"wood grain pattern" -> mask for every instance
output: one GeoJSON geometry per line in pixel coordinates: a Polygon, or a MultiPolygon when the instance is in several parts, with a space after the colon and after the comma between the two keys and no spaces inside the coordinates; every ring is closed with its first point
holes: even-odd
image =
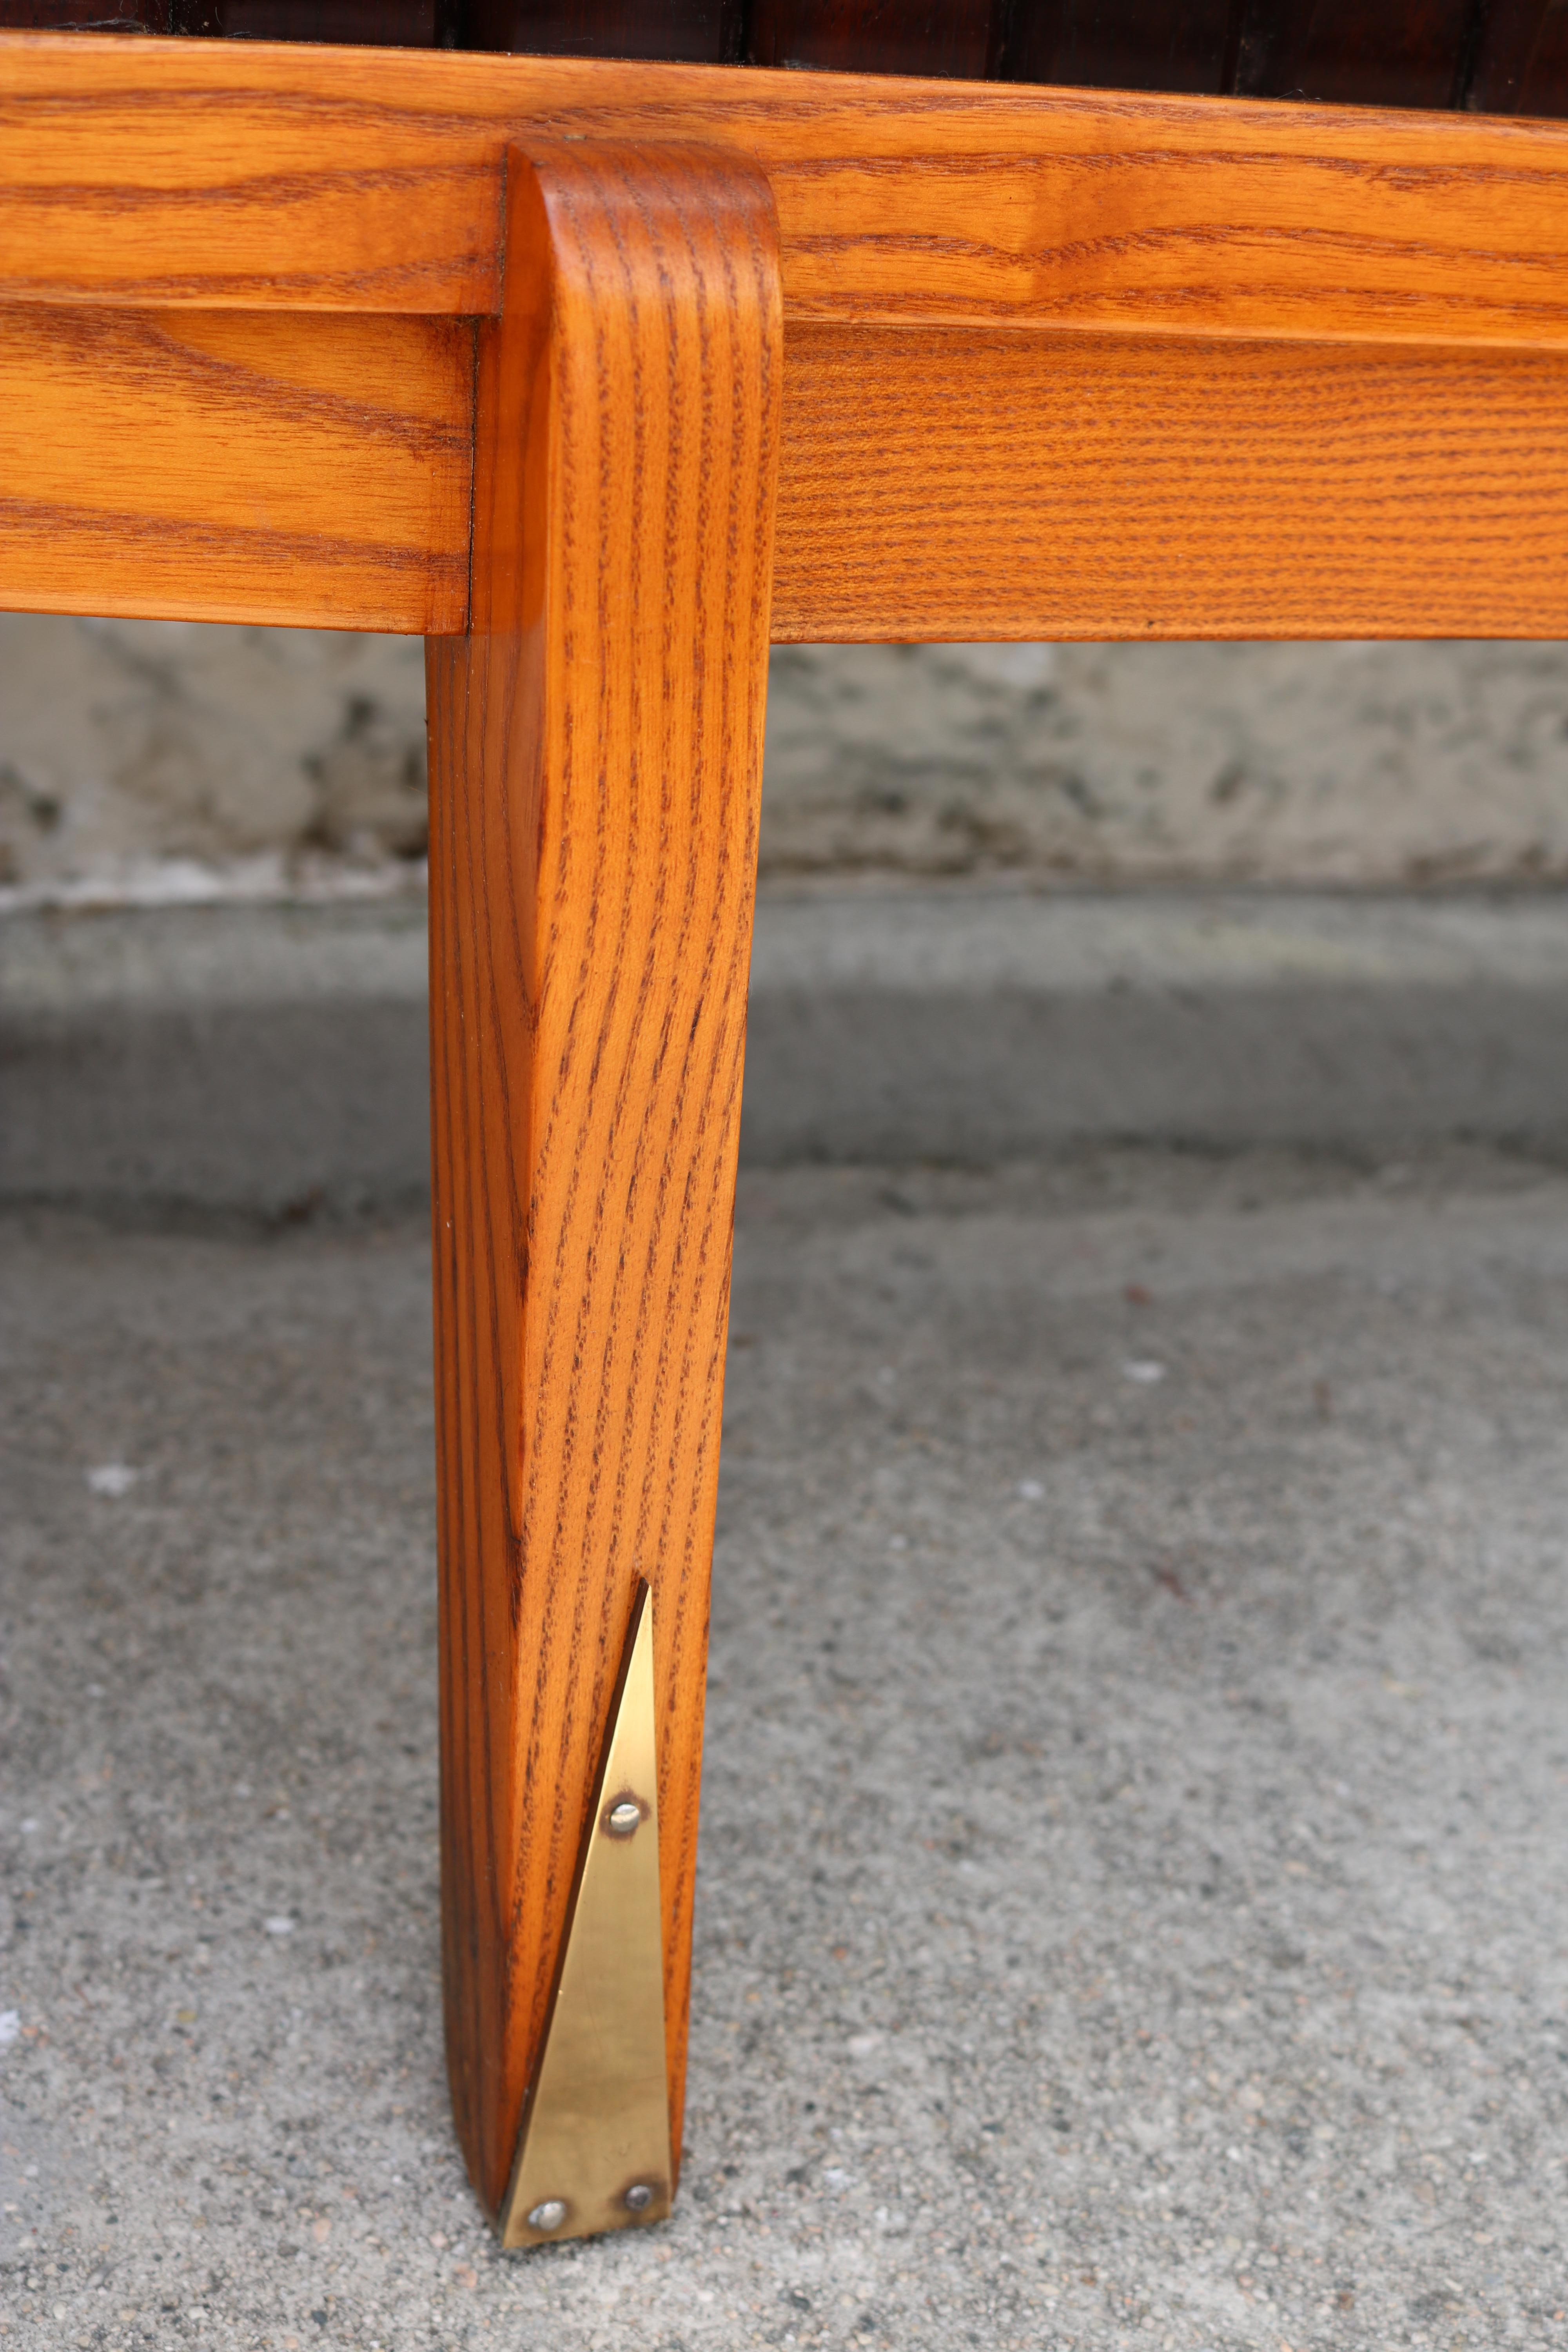
{"type": "MultiPolygon", "coordinates": [[[[785,335],[774,639],[1568,635],[1563,561],[1568,353],[806,325],[785,335]]],[[[0,309],[0,602],[14,607],[428,631],[456,630],[467,614],[471,330],[438,321],[233,313],[62,311],[0,309]]]]}
{"type": "MultiPolygon", "coordinates": [[[[1336,115],[1331,152],[1301,110],[1221,105],[1231,149],[1213,149],[1217,109],[1202,101],[1058,100],[873,80],[494,58],[572,126],[628,112],[668,131],[694,121],[755,133],[785,221],[786,418],[774,633],[779,639],[1145,635],[1559,635],[1565,620],[1555,549],[1565,415],[1556,252],[1483,247],[1513,201],[1558,212],[1568,133],[1536,126],[1336,115]],[[1407,341],[1296,340],[1299,328],[1387,315],[1352,282],[1369,251],[1387,250],[1407,198],[1430,229],[1447,207],[1448,240],[1398,252],[1407,341]],[[1358,214],[1361,246],[1311,228],[1306,172],[1358,214]],[[1474,131],[1517,141],[1509,172],[1471,174],[1462,157],[1474,131]],[[1201,207],[1229,173],[1230,230],[1208,235],[1201,207]],[[1289,181],[1300,200],[1296,244],[1266,212],[1289,181]],[[1111,223],[1162,212],[1169,234],[1110,235],[1111,223]],[[1335,305],[1308,283],[1312,257],[1341,271],[1335,305]],[[1268,311],[1270,341],[1226,337],[1256,309],[1268,311]],[[1005,141],[1050,132],[1050,154],[1008,155],[1005,141]],[[721,96],[764,82],[769,107],[721,96]],[[1461,269],[1466,217],[1479,263],[1461,269]],[[967,302],[986,323],[946,321],[967,302]]],[[[446,633],[465,620],[474,331],[420,312],[107,309],[0,303],[0,601],[16,607],[446,633]]],[[[474,235],[500,200],[493,124],[455,150],[450,102],[479,60],[337,52],[327,62],[300,51],[204,49],[92,40],[0,46],[0,251],[26,212],[16,192],[27,153],[47,158],[37,220],[99,200],[79,185],[81,142],[92,137],[123,233],[94,246],[135,269],[137,222],[168,227],[156,189],[139,211],[113,173],[132,152],[184,204],[194,166],[170,131],[151,150],[146,93],[172,75],[211,155],[247,121],[296,176],[235,180],[238,228],[209,187],[179,234],[214,217],[258,259],[280,237],[294,260],[266,281],[268,299],[300,294],[323,224],[344,230],[338,263],[374,248],[384,190],[363,184],[377,139],[403,221],[456,188],[479,202],[474,235]],[[60,53],[68,47],[81,85],[63,107],[60,53]],[[437,178],[398,176],[416,149],[437,178]],[[65,125],[79,179],[62,179],[65,125]]],[[[345,299],[389,299],[385,273],[334,280],[345,299]]]]}
{"type": "Polygon", "coordinates": [[[670,2086],[679,2146],[707,1622],[762,748],[779,394],[780,299],[767,184],[744,169],[669,150],[651,157],[581,143],[511,167],[506,311],[481,334],[471,635],[430,643],[433,1114],[442,1635],[444,1912],[448,2053],[458,2129],[477,2187],[493,2210],[505,2189],[638,1578],[654,1587],[670,2086]]]}
{"type": "MultiPolygon", "coordinates": [[[[1562,562],[1568,354],[805,326],[787,335],[773,635],[776,640],[1074,636],[1553,635],[1568,633],[1562,562]]],[[[467,612],[471,331],[442,322],[312,316],[62,311],[23,307],[0,311],[0,602],[13,607],[445,633],[467,612]]]]}
{"type": "Polygon", "coordinates": [[[921,333],[809,327],[788,341],[773,627],[774,639],[1546,636],[1568,635],[1568,361],[1555,354],[926,331],[921,333]]]}
{"type": "Polygon", "coordinates": [[[0,306],[0,602],[9,608],[378,628],[413,633],[461,627],[467,610],[473,329],[462,322],[422,319],[187,311],[168,313],[0,306]]]}
{"type": "Polygon", "coordinates": [[[767,172],[776,198],[790,319],[1068,327],[1090,331],[1560,346],[1568,341],[1563,189],[1568,171],[1568,127],[1494,118],[1327,108],[656,64],[11,35],[0,37],[0,299],[489,314],[499,303],[500,161],[506,141],[562,137],[714,144],[767,172]]]}

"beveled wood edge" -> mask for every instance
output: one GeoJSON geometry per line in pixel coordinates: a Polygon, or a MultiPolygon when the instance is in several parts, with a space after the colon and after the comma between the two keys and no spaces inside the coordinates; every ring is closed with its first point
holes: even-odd
{"type": "Polygon", "coordinates": [[[606,108],[639,136],[673,112],[683,124],[724,120],[752,127],[765,152],[783,152],[794,131],[829,141],[849,153],[910,154],[916,125],[950,152],[988,152],[1000,125],[1004,152],[1036,152],[1029,122],[1049,117],[1081,151],[1094,148],[1121,125],[1115,145],[1143,144],[1151,129],[1178,146],[1207,147],[1219,122],[1232,127],[1238,150],[1314,154],[1330,140],[1374,160],[1412,161],[1440,133],[1461,163],[1484,162],[1543,142],[1568,151],[1568,121],[1475,112],[870,73],[298,42],[0,28],[0,97],[59,93],[62,63],[77,95],[313,98],[396,110],[413,122],[482,128],[526,117],[555,137],[572,137],[579,117],[602,121],[606,108]]]}
{"type": "Polygon", "coordinates": [[[1484,116],[814,72],[78,34],[0,33],[0,300],[489,315],[500,302],[501,160],[507,144],[589,137],[716,146],[766,170],[781,220],[786,318],[883,327],[958,324],[1062,331],[1568,348],[1568,124],[1484,116]],[[83,181],[80,143],[90,122],[94,173],[83,181]]]}
{"type": "MultiPolygon", "coordinates": [[[[1294,313],[1273,289],[1267,331],[1246,306],[1247,286],[1214,274],[1207,288],[1184,289],[1178,274],[1133,315],[952,317],[944,304],[902,299],[897,253],[891,278],[878,278],[889,226],[902,226],[921,205],[940,219],[957,203],[989,205],[992,179],[1008,167],[1002,133],[1015,141],[1011,160],[1027,173],[1041,158],[1020,137],[1039,138],[1041,125],[1074,126],[1091,184],[1104,173],[1116,125],[1138,135],[1116,168],[1178,190],[1185,156],[1200,173],[1244,174],[1230,192],[1240,203],[1253,162],[1271,171],[1290,142],[1289,170],[1302,163],[1331,189],[1343,158],[1301,150],[1302,134],[1328,121],[1355,142],[1362,159],[1348,184],[1358,213],[1366,185],[1391,179],[1400,204],[1409,191],[1439,201],[1482,208],[1522,186],[1554,236],[1556,215],[1568,215],[1568,126],[1484,121],[1453,116],[1413,117],[1213,100],[1130,100],[1097,93],[1018,92],[1006,87],[904,82],[892,86],[865,78],[762,74],[722,68],[605,66],[581,61],[151,41],[90,37],[0,36],[0,314],[16,329],[41,319],[37,287],[20,296],[4,281],[6,237],[33,227],[89,273],[57,313],[95,334],[110,331],[120,318],[174,321],[202,306],[254,333],[303,330],[308,348],[345,332],[404,326],[448,335],[458,292],[470,307],[479,295],[447,272],[445,310],[433,302],[444,251],[478,253],[483,221],[500,209],[503,150],[518,90],[553,97],[553,110],[531,121],[521,151],[541,152],[563,120],[587,128],[562,134],[566,143],[622,125],[616,142],[647,150],[700,144],[723,155],[735,150],[690,138],[692,124],[742,131],[776,158],[765,167],[784,217],[786,387],[791,435],[780,505],[780,564],[774,615],[774,640],[954,636],[1255,635],[1344,635],[1343,614],[1321,623],[1297,609],[1285,618],[1252,595],[1237,604],[1184,600],[1163,618],[1148,618],[1140,590],[1135,620],[1106,595],[1086,551],[1078,585],[1044,602],[1016,575],[1028,547],[1013,543],[1028,513],[1010,465],[1018,433],[1060,430],[1052,417],[1053,350],[1087,358],[1098,341],[1110,373],[1205,370],[1216,389],[1247,353],[1274,354],[1294,381],[1338,347],[1359,384],[1383,383],[1381,433],[1394,463],[1404,434],[1430,424],[1426,394],[1401,394],[1387,372],[1395,360],[1449,359],[1459,368],[1471,461],[1485,449],[1493,390],[1520,367],[1540,377],[1523,456],[1555,457],[1558,418],[1568,407],[1568,313],[1546,325],[1523,304],[1486,322],[1448,317],[1452,283],[1426,286],[1424,320],[1395,335],[1302,280],[1294,313]],[[878,499],[888,488],[888,448],[845,432],[831,376],[842,362],[858,380],[887,385],[904,377],[921,335],[947,336],[954,352],[947,382],[978,368],[977,386],[994,367],[1014,381],[1016,361],[1035,346],[1029,381],[987,455],[965,438],[961,464],[932,423],[930,467],[916,445],[925,425],[896,402],[889,415],[910,443],[900,459],[909,504],[940,508],[942,543],[992,551],[973,589],[931,599],[883,577],[857,587],[840,550],[819,545],[811,486],[837,480],[863,531],[877,539],[878,499]],[[261,268],[268,252],[341,258],[346,232],[358,228],[372,247],[401,221],[414,238],[426,216],[412,207],[407,185],[426,175],[435,236],[425,252],[435,274],[396,291],[372,268],[339,284],[319,276],[303,293],[300,272],[261,268]],[[788,219],[809,219],[817,196],[819,222],[847,221],[846,244],[861,293],[838,307],[790,291],[788,219]],[[152,296],[143,264],[152,247],[197,252],[227,237],[253,274],[203,304],[152,296]],[[868,162],[864,137],[848,155],[831,152],[833,142],[866,129],[857,107],[862,99],[883,145],[896,129],[906,151],[868,162]],[[160,94],[166,85],[192,100],[183,138],[160,94]],[[1470,183],[1453,157],[1460,149],[1489,157],[1479,180],[1470,183]],[[79,158],[88,131],[101,171],[95,185],[83,182],[79,158]],[[838,354],[826,373],[809,355],[826,333],[838,354]],[[765,86],[767,109],[737,105],[733,92],[765,86]],[[1198,129],[1229,132],[1228,147],[1193,145],[1198,129]],[[1402,149],[1373,163],[1375,142],[1385,134],[1402,149]],[[447,103],[460,90],[475,109],[459,119],[447,103]],[[100,261],[123,274],[112,284],[89,273],[100,261]],[[479,101],[499,88],[502,100],[483,119],[479,101]],[[959,128],[942,152],[931,127],[959,128]],[[1163,147],[1148,143],[1150,123],[1169,134],[1163,147]],[[198,148],[216,178],[203,182],[198,148]],[[916,132],[928,137],[925,152],[913,152],[916,132]],[[818,593],[829,579],[846,593],[818,593]],[[1524,163],[1501,171],[1499,155],[1524,163]],[[1449,161],[1439,170],[1435,140],[1449,161]]],[[[245,551],[220,541],[200,473],[183,456],[167,472],[169,510],[119,509],[112,465],[99,503],[45,515],[23,499],[0,530],[30,536],[29,551],[5,541],[0,554],[0,601],[26,610],[102,611],[430,632],[461,627],[468,581],[457,587],[455,531],[432,532],[423,552],[405,540],[379,553],[375,492],[350,470],[338,489],[347,520],[331,518],[331,544],[363,541],[363,578],[333,580],[284,577],[278,565],[248,569],[245,551]],[[202,559],[175,590],[147,579],[149,535],[162,522],[197,532],[202,559]]],[[[1500,627],[1486,593],[1502,552],[1490,544],[1472,595],[1446,606],[1437,631],[1452,635],[1462,621],[1474,634],[1561,634],[1563,606],[1556,591],[1525,610],[1515,598],[1500,627]]],[[[269,421],[268,387],[238,371],[231,398],[215,375],[192,411],[218,446],[250,420],[269,421]]],[[[32,434],[41,447],[58,446],[60,428],[49,404],[59,393],[41,373],[36,399],[26,382],[14,386],[8,442],[19,452],[32,434]]],[[[321,517],[292,498],[270,521],[279,549],[300,541],[330,554],[321,517]]],[[[1420,624],[1402,589],[1393,623],[1375,597],[1355,605],[1355,635],[1405,635],[1420,624]]],[[[165,380],[140,361],[127,382],[153,424],[167,425],[165,380]]],[[[1493,254],[1494,267],[1568,280],[1543,236],[1533,252],[1493,254]]],[[[371,414],[346,380],[332,413],[374,456],[371,414]]],[[[311,483],[314,445],[300,425],[289,448],[296,485],[311,483]]],[[[1233,451],[1246,457],[1263,425],[1244,408],[1234,419],[1233,451]]],[[[471,430],[470,390],[454,402],[450,419],[465,440],[471,430]]],[[[1331,467],[1320,488],[1325,519],[1342,494],[1331,467]]],[[[76,409],[89,415],[95,386],[82,379],[71,392],[76,409]]],[[[1213,461],[1205,440],[1194,480],[1204,494],[1213,461]]],[[[1159,550],[1138,542],[1134,572],[1160,562],[1159,550]]],[[[1450,277],[1464,250],[1453,243],[1439,259],[1450,277]]],[[[1428,270],[1432,254],[1411,245],[1411,268],[1428,270]]],[[[1435,549],[1443,544],[1439,498],[1430,530],[1435,549]]],[[[1194,249],[1203,247],[1200,220],[1188,222],[1194,249]]],[[[1075,533],[1088,520],[1088,507],[1067,518],[1075,533]]],[[[1237,234],[1260,243],[1254,220],[1237,234]]],[[[499,230],[487,268],[499,268],[499,230]]],[[[294,404],[286,396],[279,415],[292,418],[294,404]]],[[[1342,398],[1330,422],[1346,416],[1342,398]]]]}

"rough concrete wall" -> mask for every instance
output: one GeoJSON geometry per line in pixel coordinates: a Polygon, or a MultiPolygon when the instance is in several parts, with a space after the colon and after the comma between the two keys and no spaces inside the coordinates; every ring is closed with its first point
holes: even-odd
{"type": "Polygon", "coordinates": [[[372,864],[423,856],[426,833],[422,648],[419,641],[326,633],[10,615],[0,618],[0,882],[39,887],[85,876],[135,877],[156,865],[294,861],[310,856],[372,864]]]}
{"type": "MultiPolygon", "coordinates": [[[[1388,884],[1568,877],[1568,648],[1552,645],[794,647],[774,656],[763,842],[763,871],[774,875],[874,870],[931,875],[1009,870],[1061,881],[1222,880],[1388,884]]],[[[87,877],[156,880],[180,860],[281,875],[309,866],[387,876],[424,849],[423,667],[418,642],[292,631],[0,617],[0,883],[33,893],[87,877]]]]}
{"type": "Polygon", "coordinates": [[[1568,875],[1568,647],[1553,646],[1349,644],[787,648],[775,656],[763,857],[773,871],[887,866],[929,874],[1011,869],[1095,882],[1237,879],[1397,885],[1484,878],[1547,879],[1568,875]]]}

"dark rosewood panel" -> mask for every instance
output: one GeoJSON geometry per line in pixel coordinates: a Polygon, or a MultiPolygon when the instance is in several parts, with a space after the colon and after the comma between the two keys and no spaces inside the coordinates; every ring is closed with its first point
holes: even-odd
{"type": "Polygon", "coordinates": [[[199,37],[425,47],[457,44],[456,0],[174,0],[175,31],[199,37]]]}
{"type": "Polygon", "coordinates": [[[1002,0],[752,0],[747,46],[748,60],[761,66],[900,73],[980,79],[994,74],[1000,47],[1002,0]]]}
{"type": "Polygon", "coordinates": [[[537,54],[719,63],[739,61],[743,30],[742,0],[466,0],[463,47],[537,54]]]}
{"type": "Polygon", "coordinates": [[[1464,88],[1476,0],[1247,0],[1240,32],[1235,89],[1239,95],[1444,109],[1457,104],[1464,88]]]}
{"type": "Polygon", "coordinates": [[[1568,114],[1568,8],[1563,0],[1490,0],[1480,32],[1466,104],[1476,110],[1544,116],[1568,114]]]}
{"type": "Polygon", "coordinates": [[[1234,66],[1233,28],[1239,33],[1239,0],[1015,0],[1003,53],[1002,72],[1006,79],[1070,85],[1207,93],[1223,92],[1234,66]]]}
{"type": "Polygon", "coordinates": [[[168,33],[172,29],[170,0],[0,0],[0,30],[73,30],[168,33]]]}

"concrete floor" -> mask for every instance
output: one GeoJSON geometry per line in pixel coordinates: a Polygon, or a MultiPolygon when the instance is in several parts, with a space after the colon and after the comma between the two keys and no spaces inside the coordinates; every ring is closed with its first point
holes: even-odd
{"type": "Polygon", "coordinates": [[[996,1173],[756,1172],[744,1181],[715,1605],[689,2147],[677,2219],[646,2235],[502,2259],[479,2224],[446,2123],[437,1986],[431,1427],[424,1234],[418,1230],[128,1234],[40,1215],[0,1224],[5,1768],[0,1854],[11,1900],[0,1988],[5,2344],[708,2350],[744,2346],[1325,2347],[1568,2343],[1563,2167],[1568,2155],[1568,1179],[1478,1153],[1364,1174],[1282,1157],[1206,1163],[1148,1152],[996,1173]]]}

